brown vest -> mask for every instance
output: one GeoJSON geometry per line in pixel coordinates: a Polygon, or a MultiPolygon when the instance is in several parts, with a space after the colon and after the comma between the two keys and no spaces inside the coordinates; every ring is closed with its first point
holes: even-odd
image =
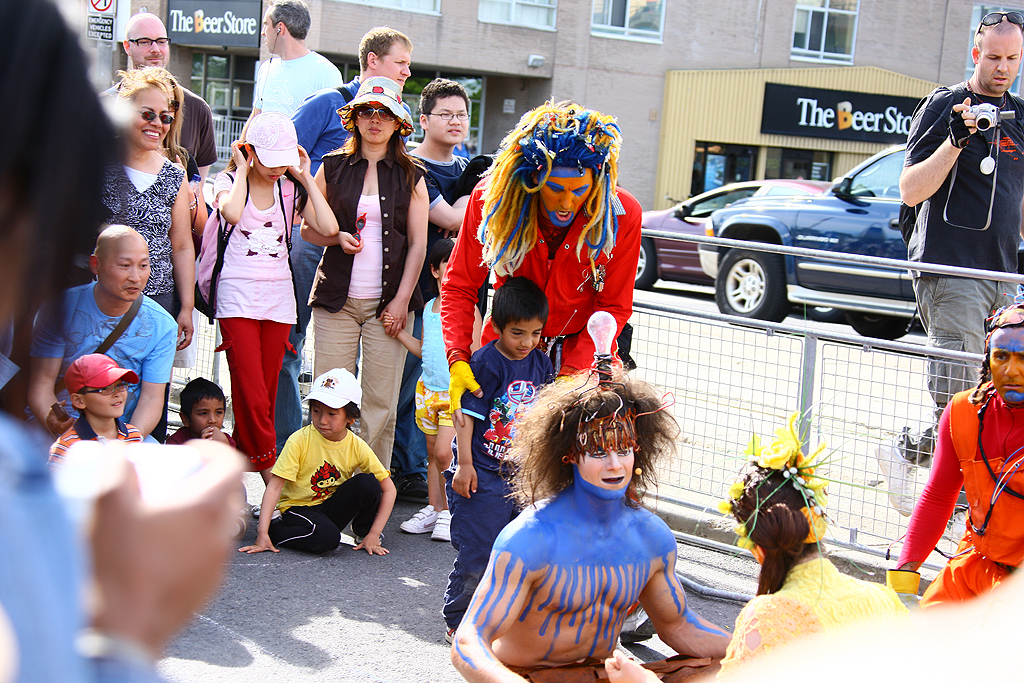
{"type": "MultiPolygon", "coordinates": [[[[382,220],[382,232],[383,266],[381,274],[382,296],[376,312],[378,317],[397,294],[404,270],[408,248],[406,223],[413,189],[407,186],[405,169],[389,156],[377,162],[379,197],[382,220]]],[[[323,157],[327,201],[336,216],[340,229],[354,234],[358,204],[368,163],[366,159],[359,156],[345,156],[340,151],[328,154],[323,157]]],[[[337,314],[344,306],[347,299],[354,255],[346,254],[339,244],[325,248],[314,280],[308,304],[337,314]]],[[[422,309],[423,303],[418,287],[414,287],[408,310],[422,309]]],[[[422,170],[417,169],[416,178],[422,177],[422,170]]]]}

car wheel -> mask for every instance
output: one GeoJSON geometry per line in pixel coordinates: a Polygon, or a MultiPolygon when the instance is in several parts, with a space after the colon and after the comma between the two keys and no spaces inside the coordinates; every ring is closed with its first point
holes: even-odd
{"type": "Polygon", "coordinates": [[[905,335],[912,324],[912,319],[876,314],[871,314],[848,311],[845,315],[847,323],[858,333],[864,336],[888,340],[895,340],[905,335]]]}
{"type": "Polygon", "coordinates": [[[658,277],[657,256],[653,238],[642,238],[635,282],[635,289],[648,290],[652,289],[658,277]]]}
{"type": "Polygon", "coordinates": [[[781,323],[788,314],[790,306],[787,296],[784,262],[780,255],[744,250],[731,250],[724,255],[715,285],[715,298],[720,312],[727,314],[781,323]]]}
{"type": "Polygon", "coordinates": [[[821,306],[817,307],[808,306],[804,312],[805,318],[817,322],[838,323],[842,323],[846,322],[845,311],[834,308],[821,306]]]}

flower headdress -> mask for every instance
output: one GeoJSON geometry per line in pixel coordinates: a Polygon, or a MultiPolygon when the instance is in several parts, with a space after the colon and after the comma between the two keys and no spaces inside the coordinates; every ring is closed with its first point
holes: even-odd
{"type": "Polygon", "coordinates": [[[526,113],[502,142],[493,164],[487,173],[489,180],[483,195],[484,202],[478,236],[483,246],[482,259],[500,275],[509,275],[517,269],[538,240],[537,202],[529,200],[546,182],[554,167],[588,168],[594,171],[594,182],[584,206],[588,220],[575,249],[578,256],[586,246],[592,261],[602,252],[610,256],[617,234],[617,215],[623,211],[614,191],[617,183],[617,164],[621,141],[620,130],[613,117],[589,110],[573,103],[553,103],[549,102],[526,113]]]}
{"type": "MultiPolygon", "coordinates": [[[[776,438],[770,446],[758,449],[759,441],[756,436],[752,438],[747,450],[751,464],[764,471],[767,477],[772,471],[779,471],[785,481],[783,485],[792,484],[806,504],[800,510],[807,519],[810,530],[804,543],[815,543],[821,541],[827,529],[827,522],[824,508],[827,503],[826,481],[814,476],[819,457],[826,447],[824,441],[810,454],[803,454],[802,442],[797,430],[798,413],[794,412],[790,417],[786,427],[775,430],[776,438]]],[[[718,510],[727,515],[735,515],[736,502],[742,498],[747,488],[743,481],[736,481],[730,486],[726,499],[719,503],[718,510]]],[[[750,539],[747,524],[740,522],[735,528],[738,538],[737,544],[748,549],[754,545],[750,539]]],[[[757,509],[746,522],[756,523],[757,509]]],[[[766,476],[753,485],[758,486],[766,485],[766,476]]],[[[761,498],[766,501],[770,497],[770,493],[761,498]]]]}

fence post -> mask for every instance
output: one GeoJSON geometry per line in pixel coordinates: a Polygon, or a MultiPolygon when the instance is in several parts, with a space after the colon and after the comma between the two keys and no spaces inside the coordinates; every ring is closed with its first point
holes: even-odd
{"type": "Polygon", "coordinates": [[[809,452],[810,444],[810,436],[811,414],[814,404],[814,394],[816,363],[816,355],[818,339],[817,335],[812,331],[808,331],[804,334],[800,384],[800,407],[799,430],[803,451],[805,455],[809,452]]]}

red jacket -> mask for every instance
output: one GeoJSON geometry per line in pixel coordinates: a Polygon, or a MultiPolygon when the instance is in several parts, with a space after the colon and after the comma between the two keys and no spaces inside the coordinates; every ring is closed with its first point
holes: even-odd
{"type": "MultiPolygon", "coordinates": [[[[579,236],[586,223],[584,211],[578,213],[554,259],[549,261],[546,247],[532,249],[512,276],[525,276],[542,288],[548,298],[549,316],[543,331],[544,336],[565,336],[560,375],[591,367],[595,346],[585,328],[592,312],[602,310],[611,313],[617,321],[616,337],[632,314],[633,292],[641,241],[641,207],[632,195],[619,187],[615,192],[625,211],[618,219],[617,235],[611,258],[601,253],[595,264],[605,266],[605,281],[601,293],[594,290],[587,248],[577,258],[576,247],[579,236]]],[[[479,289],[488,276],[488,269],[482,261],[482,245],[478,238],[483,204],[481,183],[474,190],[444,278],[441,295],[441,321],[449,365],[456,360],[469,358],[474,316],[473,312],[479,289]]],[[[481,342],[486,343],[498,336],[485,320],[481,342]]],[[[494,287],[499,288],[507,277],[497,277],[494,287]]]]}

